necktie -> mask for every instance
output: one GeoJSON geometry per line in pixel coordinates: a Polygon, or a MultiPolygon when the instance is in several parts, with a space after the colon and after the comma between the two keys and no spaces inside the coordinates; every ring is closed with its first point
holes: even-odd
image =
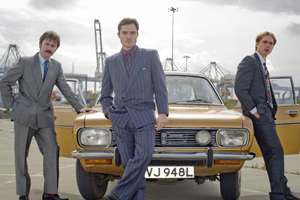
{"type": "Polygon", "coordinates": [[[47,59],[44,63],[44,68],[43,81],[44,83],[47,73],[48,69],[48,65],[49,61],[47,59]]]}
{"type": "Polygon", "coordinates": [[[267,92],[267,96],[268,96],[267,100],[268,104],[272,106],[272,100],[271,85],[269,75],[269,73],[267,67],[266,68],[266,63],[262,64],[264,65],[265,74],[266,78],[267,92]]]}
{"type": "Polygon", "coordinates": [[[126,67],[128,74],[130,73],[131,61],[131,56],[128,50],[126,53],[126,67]]]}

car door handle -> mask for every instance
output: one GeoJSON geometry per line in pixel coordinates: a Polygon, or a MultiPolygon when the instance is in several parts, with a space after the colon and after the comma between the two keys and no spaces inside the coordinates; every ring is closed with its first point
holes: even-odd
{"type": "Polygon", "coordinates": [[[298,115],[299,113],[299,111],[297,110],[287,110],[286,109],[285,114],[294,115],[298,115]]]}

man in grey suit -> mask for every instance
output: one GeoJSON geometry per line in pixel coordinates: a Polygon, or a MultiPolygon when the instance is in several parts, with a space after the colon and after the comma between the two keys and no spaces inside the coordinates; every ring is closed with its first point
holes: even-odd
{"type": "Polygon", "coordinates": [[[287,184],[287,179],[284,174],[284,154],[282,146],[276,131],[275,122],[274,122],[277,109],[276,99],[274,97],[268,71],[266,67],[266,58],[272,51],[277,41],[273,33],[265,31],[257,35],[256,39],[255,48],[256,52],[252,55],[247,56],[242,60],[238,66],[238,70],[236,75],[234,88],[237,96],[241,104],[243,114],[251,118],[254,126],[255,136],[262,152],[269,178],[271,188],[270,197],[271,200],[299,200],[290,190],[287,184]]]}
{"type": "Polygon", "coordinates": [[[58,194],[58,168],[59,148],[54,127],[54,122],[55,118],[53,112],[53,108],[51,100],[51,96],[54,85],[56,85],[78,113],[80,112],[95,111],[84,107],[76,97],[65,80],[61,65],[58,61],[50,58],[56,51],[60,44],[60,38],[58,34],[52,31],[46,31],[40,38],[39,44],[40,50],[37,54],[31,57],[21,57],[15,67],[11,68],[3,78],[0,83],[1,94],[6,108],[11,110],[11,118],[14,122],[15,138],[15,159],[16,181],[16,189],[19,199],[29,199],[29,195],[31,182],[27,167],[27,159],[30,143],[34,136],[43,155],[44,177],[44,189],[43,200],[65,200],[68,198],[60,198],[58,194]],[[19,91],[15,99],[12,93],[12,86],[18,81],[19,87],[19,91]]]}
{"type": "Polygon", "coordinates": [[[129,18],[125,18],[118,24],[118,33],[122,46],[122,50],[106,59],[105,67],[103,75],[101,95],[100,100],[104,114],[111,121],[114,134],[121,157],[121,161],[124,169],[124,172],[121,179],[116,186],[107,197],[107,199],[118,200],[141,200],[145,199],[145,194],[146,182],[144,177],[146,169],[152,158],[155,142],[155,124],[157,124],[157,131],[161,129],[167,122],[168,110],[168,97],[164,72],[156,50],[144,49],[136,46],[136,42],[138,35],[139,25],[136,19],[129,18]],[[158,110],[158,118],[155,117],[155,102],[158,110]]]}

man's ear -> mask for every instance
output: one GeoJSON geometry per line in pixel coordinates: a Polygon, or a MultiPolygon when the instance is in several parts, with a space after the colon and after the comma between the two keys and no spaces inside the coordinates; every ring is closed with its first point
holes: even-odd
{"type": "Polygon", "coordinates": [[[120,39],[120,32],[117,33],[117,34],[120,39]]]}

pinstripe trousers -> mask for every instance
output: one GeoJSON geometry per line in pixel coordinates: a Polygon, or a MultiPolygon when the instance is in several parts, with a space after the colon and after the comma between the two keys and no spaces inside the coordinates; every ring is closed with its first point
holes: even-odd
{"type": "Polygon", "coordinates": [[[113,124],[113,129],[116,140],[117,145],[121,156],[121,159],[124,170],[122,177],[114,189],[111,191],[110,196],[120,200],[145,200],[146,181],[144,175],[149,164],[152,158],[153,153],[155,144],[155,128],[153,124],[146,125],[140,128],[135,128],[131,119],[130,119],[124,129],[113,124]]]}

